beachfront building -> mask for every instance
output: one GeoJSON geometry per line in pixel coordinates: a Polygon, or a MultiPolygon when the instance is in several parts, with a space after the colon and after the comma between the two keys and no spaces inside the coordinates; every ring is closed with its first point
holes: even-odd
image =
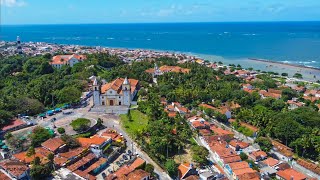
{"type": "Polygon", "coordinates": [[[93,87],[94,93],[93,92],[94,101],[94,105],[97,106],[129,106],[132,102],[138,91],[139,81],[135,79],[122,78],[118,78],[109,83],[104,84],[100,86],[97,81],[97,79],[95,79],[93,83],[93,87]]]}
{"type": "Polygon", "coordinates": [[[84,55],[73,54],[71,55],[58,55],[53,57],[50,63],[51,65],[52,66],[59,69],[64,66],[66,65],[70,65],[68,66],[72,67],[76,64],[80,62],[81,62],[86,59],[86,56],[84,55]]]}

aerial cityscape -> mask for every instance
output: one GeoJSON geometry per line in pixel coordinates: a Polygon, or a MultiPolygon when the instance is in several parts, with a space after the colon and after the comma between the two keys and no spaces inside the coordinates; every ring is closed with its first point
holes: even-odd
{"type": "Polygon", "coordinates": [[[0,179],[35,180],[49,179],[62,180],[178,180],[315,180],[320,178],[320,23],[320,2],[312,0],[294,1],[227,0],[219,2],[187,0],[179,3],[168,0],[160,1],[111,2],[99,0],[90,2],[71,0],[67,2],[60,0],[50,2],[34,0],[1,0],[0,49],[0,179]]]}

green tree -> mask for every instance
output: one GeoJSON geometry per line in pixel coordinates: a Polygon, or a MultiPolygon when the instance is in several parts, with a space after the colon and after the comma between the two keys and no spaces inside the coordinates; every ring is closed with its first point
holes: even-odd
{"type": "Polygon", "coordinates": [[[28,150],[26,155],[29,157],[30,157],[36,154],[35,149],[33,146],[30,146],[28,150]]]}
{"type": "Polygon", "coordinates": [[[168,173],[171,177],[176,177],[178,175],[177,171],[178,173],[178,169],[177,165],[174,160],[170,159],[168,160],[167,160],[165,164],[165,168],[168,173]]]}
{"type": "Polygon", "coordinates": [[[64,134],[65,133],[65,129],[63,127],[59,127],[57,130],[59,134],[64,134]]]}
{"type": "Polygon", "coordinates": [[[259,137],[255,140],[256,144],[257,142],[258,144],[263,151],[268,152],[272,149],[273,145],[272,146],[271,140],[265,137],[259,137]]]}
{"type": "Polygon", "coordinates": [[[47,140],[52,137],[48,130],[42,127],[38,126],[34,128],[33,131],[30,136],[31,140],[31,144],[35,147],[37,147],[41,145],[41,143],[47,140]]]}
{"type": "Polygon", "coordinates": [[[248,157],[245,153],[241,152],[240,155],[241,160],[244,161],[248,159],[248,157]]]}
{"type": "Polygon", "coordinates": [[[88,119],[83,118],[79,118],[77,119],[72,121],[70,124],[73,128],[76,131],[81,132],[85,131],[90,127],[91,123],[92,122],[88,119]]]}
{"type": "Polygon", "coordinates": [[[61,137],[61,139],[65,142],[68,147],[72,149],[80,146],[80,142],[78,140],[71,136],[66,134],[63,134],[61,137]]]}
{"type": "Polygon", "coordinates": [[[154,166],[151,164],[146,164],[145,169],[145,171],[151,174],[154,172],[154,166]]]}
{"type": "Polygon", "coordinates": [[[195,162],[201,164],[199,165],[203,165],[207,163],[207,158],[209,154],[209,152],[205,147],[196,145],[194,147],[193,145],[191,149],[192,153],[192,160],[195,162]]]}
{"type": "Polygon", "coordinates": [[[81,92],[78,88],[74,87],[70,86],[72,87],[66,87],[62,89],[56,93],[58,99],[60,103],[72,103],[79,102],[81,96],[81,92]]]}

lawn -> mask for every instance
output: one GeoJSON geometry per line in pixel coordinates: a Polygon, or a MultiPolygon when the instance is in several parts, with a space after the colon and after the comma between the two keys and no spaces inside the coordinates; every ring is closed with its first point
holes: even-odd
{"type": "Polygon", "coordinates": [[[126,132],[132,137],[135,137],[137,132],[140,132],[147,127],[148,121],[148,117],[144,114],[137,110],[131,110],[131,114],[132,120],[130,121],[129,122],[128,117],[126,114],[122,115],[120,115],[121,120],[121,124],[124,129],[125,127],[126,132]]]}

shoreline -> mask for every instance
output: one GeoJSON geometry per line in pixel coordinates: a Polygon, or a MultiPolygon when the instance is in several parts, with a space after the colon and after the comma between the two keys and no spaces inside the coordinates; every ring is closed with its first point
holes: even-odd
{"type": "Polygon", "coordinates": [[[276,61],[262,59],[254,58],[248,58],[248,60],[252,61],[263,62],[273,64],[278,64],[290,66],[299,68],[303,68],[316,70],[320,71],[320,68],[316,67],[311,67],[303,65],[294,64],[292,63],[288,63],[276,61]]]}
{"type": "MultiPolygon", "coordinates": [[[[174,50],[166,50],[147,48],[122,47],[116,47],[93,45],[82,45],[81,43],[77,44],[64,44],[48,42],[37,42],[29,41],[22,44],[33,44],[40,43],[44,45],[49,45],[72,46],[76,46],[84,48],[93,49],[103,48],[107,50],[120,50],[137,51],[141,50],[142,51],[146,51],[158,53],[169,53],[179,55],[190,56],[196,59],[208,60],[212,63],[221,61],[224,65],[228,66],[228,64],[240,64],[244,68],[252,68],[255,70],[268,71],[276,72],[280,74],[283,73],[288,73],[288,77],[292,77],[295,73],[299,73],[303,75],[303,80],[311,81],[315,83],[320,76],[320,67],[310,67],[303,65],[296,64],[270,60],[255,58],[230,58],[217,55],[196,53],[194,52],[186,52],[174,50]],[[276,64],[278,66],[272,66],[276,64]]],[[[13,43],[15,42],[9,41],[1,41],[7,43],[13,43]]]]}

